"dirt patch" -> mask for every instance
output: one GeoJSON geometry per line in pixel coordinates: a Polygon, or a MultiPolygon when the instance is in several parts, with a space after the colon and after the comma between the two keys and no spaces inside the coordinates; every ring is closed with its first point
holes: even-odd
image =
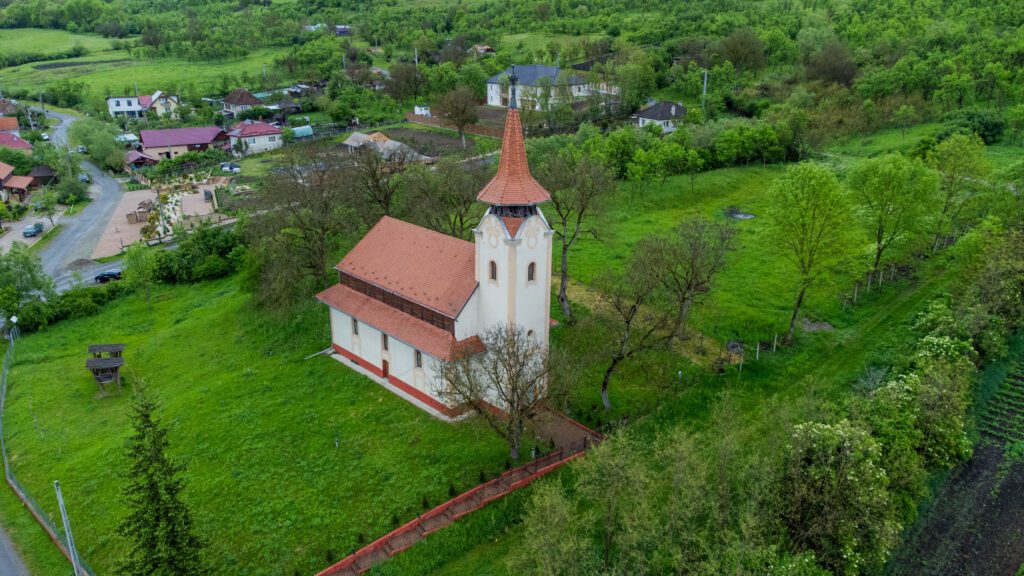
{"type": "Polygon", "coordinates": [[[910,531],[903,545],[893,556],[888,573],[894,576],[952,576],[1013,575],[1024,563],[1024,483],[1024,462],[1018,462],[999,473],[1004,458],[1000,447],[993,442],[983,441],[976,449],[971,460],[957,468],[936,495],[930,508],[921,511],[922,518],[910,531]]]}
{"type": "MultiPolygon", "coordinates": [[[[397,128],[385,131],[389,138],[406,144],[421,154],[433,157],[444,156],[463,152],[461,140],[455,132],[449,135],[407,128],[397,128]]],[[[474,150],[475,143],[467,138],[467,146],[465,150],[474,150]]]]}
{"type": "Polygon", "coordinates": [[[72,67],[93,65],[100,64],[117,64],[129,62],[133,61],[129,59],[115,59],[113,60],[99,60],[79,62],[56,62],[34,65],[33,68],[39,70],[47,70],[72,67]]]}
{"type": "Polygon", "coordinates": [[[812,321],[805,317],[801,319],[801,327],[806,332],[814,332],[831,331],[835,329],[831,324],[825,321],[812,321]]]}
{"type": "Polygon", "coordinates": [[[477,125],[493,128],[503,129],[507,113],[507,109],[502,107],[479,106],[477,109],[478,119],[477,125]]]}

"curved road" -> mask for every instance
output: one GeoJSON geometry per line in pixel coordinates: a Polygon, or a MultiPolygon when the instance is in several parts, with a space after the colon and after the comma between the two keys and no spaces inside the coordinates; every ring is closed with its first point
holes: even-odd
{"type": "MultiPolygon", "coordinates": [[[[80,166],[83,172],[89,174],[92,181],[90,188],[91,201],[79,212],[71,216],[61,215],[60,222],[62,228],[59,234],[39,252],[44,271],[53,278],[58,291],[66,289],[74,283],[76,273],[83,281],[90,282],[98,272],[119,268],[120,264],[116,262],[98,264],[90,260],[92,253],[99,241],[109,220],[121,198],[120,185],[116,180],[90,162],[82,159],[80,166]]],[[[59,123],[50,130],[51,141],[58,147],[68,146],[68,126],[78,119],[74,116],[47,110],[47,116],[58,119],[59,123]]]]}

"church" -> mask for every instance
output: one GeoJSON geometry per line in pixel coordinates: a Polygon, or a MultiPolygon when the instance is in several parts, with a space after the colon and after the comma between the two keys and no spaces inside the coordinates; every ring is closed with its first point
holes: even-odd
{"type": "Polygon", "coordinates": [[[474,232],[473,243],[388,217],[382,218],[338,264],[339,282],[316,296],[330,308],[333,357],[349,365],[435,417],[449,420],[461,415],[460,407],[446,405],[439,391],[438,364],[462,354],[485,352],[480,336],[495,325],[517,325],[546,348],[549,341],[553,232],[538,205],[551,199],[547,191],[530,175],[515,94],[516,76],[510,76],[511,93],[497,175],[478,193],[478,200],[489,207],[474,232]]]}

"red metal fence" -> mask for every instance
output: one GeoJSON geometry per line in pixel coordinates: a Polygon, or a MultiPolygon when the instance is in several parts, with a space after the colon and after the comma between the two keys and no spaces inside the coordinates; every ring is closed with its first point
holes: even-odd
{"type": "Polygon", "coordinates": [[[512,469],[434,508],[376,540],[335,564],[319,572],[316,576],[352,576],[361,574],[375,565],[407,549],[430,534],[447,526],[462,517],[481,508],[488,503],[504,496],[524,486],[581,456],[596,441],[587,436],[565,448],[561,448],[517,468],[512,469]]]}

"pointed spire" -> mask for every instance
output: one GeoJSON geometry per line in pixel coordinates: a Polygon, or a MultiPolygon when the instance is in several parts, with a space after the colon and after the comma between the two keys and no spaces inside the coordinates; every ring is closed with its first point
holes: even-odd
{"type": "Polygon", "coordinates": [[[485,203],[501,206],[518,206],[533,205],[550,200],[550,195],[532,176],[529,169],[518,108],[516,106],[516,87],[518,79],[513,66],[510,76],[510,97],[504,131],[501,155],[497,174],[479,193],[478,200],[485,203]]]}

